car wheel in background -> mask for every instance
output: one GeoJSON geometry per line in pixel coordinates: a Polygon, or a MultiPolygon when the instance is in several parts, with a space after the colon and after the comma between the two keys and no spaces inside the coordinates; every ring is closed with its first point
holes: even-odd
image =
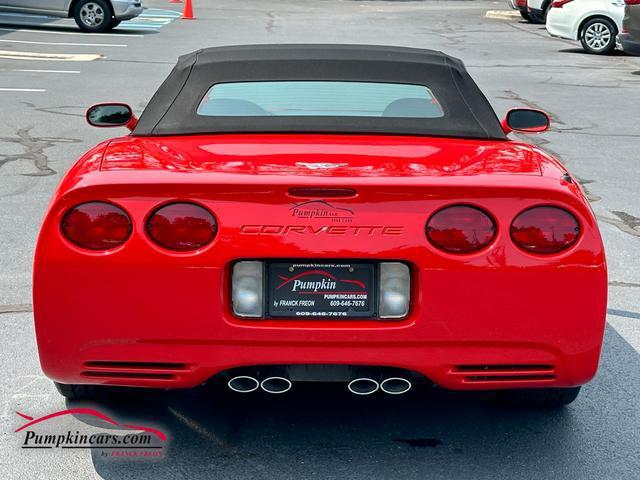
{"type": "Polygon", "coordinates": [[[498,398],[502,403],[510,406],[539,409],[550,409],[559,408],[569,404],[576,399],[580,391],[581,387],[574,387],[572,388],[541,388],[514,390],[504,390],[498,392],[498,398]]]}
{"type": "Polygon", "coordinates": [[[587,21],[581,30],[580,39],[582,45],[585,51],[594,54],[610,54],[615,48],[615,40],[617,33],[617,29],[614,23],[610,19],[599,17],[587,21]]]}
{"type": "Polygon", "coordinates": [[[545,22],[542,16],[531,13],[529,13],[529,15],[531,19],[531,23],[536,24],[544,24],[545,22]]]}
{"type": "Polygon", "coordinates": [[[521,17],[528,22],[531,22],[531,18],[528,12],[521,10],[520,11],[521,17]]]}
{"type": "Polygon", "coordinates": [[[553,2],[549,1],[547,3],[542,5],[542,10],[539,14],[529,13],[532,23],[537,24],[546,24],[546,19],[549,11],[551,8],[553,2]]]}
{"type": "Polygon", "coordinates": [[[544,14],[542,23],[545,24],[549,13],[552,7],[553,2],[551,1],[553,0],[549,0],[543,7],[544,14]]]}
{"type": "Polygon", "coordinates": [[[80,30],[87,32],[104,32],[108,31],[113,27],[112,14],[111,8],[108,2],[104,0],[79,0],[74,9],[74,18],[80,30]]]}

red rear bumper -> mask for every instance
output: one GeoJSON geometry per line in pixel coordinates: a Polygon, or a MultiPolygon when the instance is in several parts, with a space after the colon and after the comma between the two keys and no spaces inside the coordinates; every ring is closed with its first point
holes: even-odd
{"type": "Polygon", "coordinates": [[[473,389],[539,386],[572,386],[587,382],[596,372],[604,328],[606,280],[603,269],[579,264],[567,268],[547,267],[480,268],[462,264],[453,270],[415,258],[401,258],[412,263],[413,301],[409,317],[399,321],[378,321],[240,320],[229,311],[229,268],[219,267],[186,268],[180,265],[160,267],[120,264],[116,268],[100,265],[101,257],[76,267],[55,266],[37,271],[36,310],[37,330],[42,367],[48,376],[62,383],[101,383],[144,386],[193,387],[226,368],[270,364],[337,364],[391,366],[417,371],[443,387],[454,389],[473,389]],[[134,365],[138,362],[156,362],[173,365],[134,365]],[[119,362],[123,365],[103,364],[98,362],[119,362]]]}
{"type": "Polygon", "coordinates": [[[606,306],[606,268],[602,245],[593,216],[581,199],[542,189],[514,190],[506,200],[502,190],[464,186],[458,189],[425,189],[361,187],[351,207],[357,210],[354,222],[364,225],[404,225],[403,234],[385,236],[241,235],[241,225],[261,223],[284,224],[292,221],[284,197],[275,186],[249,193],[241,187],[221,195],[219,189],[205,186],[194,196],[192,186],[132,185],[81,188],[66,195],[52,209],[43,226],[35,261],[34,302],[38,346],[43,370],[50,378],[63,383],[99,383],[156,387],[188,387],[197,385],[221,371],[235,367],[271,364],[340,364],[396,367],[419,372],[437,384],[450,389],[484,389],[547,386],[575,386],[589,381],[596,372],[604,329],[606,306]],[[397,321],[353,320],[241,320],[230,312],[230,265],[237,259],[293,258],[324,259],[335,257],[350,259],[402,261],[412,266],[412,305],[408,318],[397,321]],[[440,253],[425,240],[424,227],[430,213],[460,198],[481,206],[500,219],[512,219],[522,210],[536,204],[551,203],[570,208],[582,224],[582,237],[569,251],[550,257],[533,256],[517,249],[509,238],[508,221],[499,220],[497,240],[485,251],[463,256],[440,253]],[[151,244],[143,232],[146,215],[166,198],[166,191],[172,191],[175,198],[194,198],[215,212],[221,228],[213,244],[197,254],[168,253],[151,244]],[[94,198],[106,198],[126,209],[134,221],[134,233],[124,246],[109,253],[85,253],[67,243],[59,233],[60,218],[69,206],[94,198]]]}

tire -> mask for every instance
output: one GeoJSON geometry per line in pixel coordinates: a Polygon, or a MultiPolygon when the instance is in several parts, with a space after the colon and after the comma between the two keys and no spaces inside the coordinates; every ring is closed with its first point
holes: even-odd
{"type": "Polygon", "coordinates": [[[111,25],[111,29],[116,28],[121,22],[121,20],[116,20],[115,17],[112,21],[111,25]]]}
{"type": "Polygon", "coordinates": [[[541,4],[541,10],[536,10],[537,13],[529,13],[532,23],[537,24],[546,24],[547,17],[552,5],[552,1],[547,1],[549,2],[541,4]]]}
{"type": "Polygon", "coordinates": [[[541,16],[534,14],[530,14],[531,22],[533,24],[544,24],[545,22],[541,16]]]}
{"type": "Polygon", "coordinates": [[[580,40],[584,50],[591,54],[601,54],[599,55],[610,54],[615,48],[615,41],[617,33],[617,29],[614,23],[607,18],[599,17],[587,21],[582,28],[580,34],[580,40]]]}
{"type": "Polygon", "coordinates": [[[543,24],[546,24],[546,21],[549,13],[552,7],[552,3],[554,3],[550,0],[549,0],[546,5],[544,5],[543,24]]]}
{"type": "Polygon", "coordinates": [[[104,0],[79,0],[74,8],[73,15],[76,23],[81,31],[93,33],[101,33],[109,31],[113,26],[113,15],[110,4],[104,0]]]}
{"type": "Polygon", "coordinates": [[[532,21],[531,17],[528,12],[521,10],[520,9],[520,14],[522,18],[528,22],[530,22],[532,21]]]}
{"type": "Polygon", "coordinates": [[[545,388],[533,389],[511,390],[500,391],[497,396],[502,403],[514,407],[520,407],[536,409],[555,409],[560,408],[573,402],[577,397],[580,391],[581,387],[576,387],[572,388],[545,388]]]}
{"type": "Polygon", "coordinates": [[[544,16],[543,15],[539,15],[535,13],[529,13],[530,19],[531,19],[531,23],[536,24],[544,24],[545,22],[544,16]]]}
{"type": "Polygon", "coordinates": [[[61,395],[70,400],[89,400],[100,401],[123,400],[145,393],[155,392],[155,390],[139,388],[96,385],[62,384],[54,381],[55,387],[61,395]]]}

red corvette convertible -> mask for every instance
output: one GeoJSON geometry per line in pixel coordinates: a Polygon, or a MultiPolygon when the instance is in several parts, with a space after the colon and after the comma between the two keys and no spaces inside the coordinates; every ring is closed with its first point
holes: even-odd
{"type": "Polygon", "coordinates": [[[603,246],[594,216],[578,183],[558,160],[539,148],[507,138],[508,132],[540,132],[548,129],[548,115],[531,109],[512,109],[501,123],[461,62],[440,52],[396,47],[317,45],[256,45],[205,49],[183,56],[138,119],[125,104],[99,104],[87,110],[88,123],[99,127],[126,126],[132,133],[100,143],[80,158],[64,177],[51,202],[38,240],[34,273],[34,309],[41,368],[67,398],[98,396],[120,387],[185,388],[209,382],[225,382],[232,391],[284,393],[298,382],[320,381],[341,382],[354,394],[403,394],[420,381],[455,390],[495,390],[510,399],[544,407],[569,404],[597,371],[605,320],[607,280],[603,246]]]}

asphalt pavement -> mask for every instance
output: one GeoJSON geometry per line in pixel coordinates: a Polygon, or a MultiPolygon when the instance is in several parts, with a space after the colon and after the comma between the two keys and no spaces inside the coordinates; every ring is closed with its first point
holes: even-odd
{"type": "MultiPolygon", "coordinates": [[[[0,350],[4,375],[0,383],[0,478],[350,478],[508,479],[519,478],[640,479],[640,211],[640,59],[621,54],[605,57],[584,54],[578,43],[550,38],[542,26],[526,24],[512,16],[486,17],[486,11],[506,10],[506,2],[475,1],[227,0],[193,2],[197,20],[177,19],[181,5],[162,0],[147,0],[145,16],[120,25],[112,34],[89,35],[78,32],[71,20],[0,14],[0,350]],[[140,112],[180,55],[206,46],[270,42],[313,42],[389,44],[437,49],[462,59],[500,116],[513,106],[536,106],[552,114],[552,131],[527,138],[558,156],[579,179],[588,192],[605,241],[609,270],[609,316],[600,372],[570,407],[558,412],[534,412],[498,407],[490,394],[455,393],[425,387],[398,397],[357,398],[336,387],[299,387],[287,395],[240,397],[199,389],[137,399],[126,404],[89,405],[65,404],[38,366],[31,310],[31,267],[36,236],[49,198],[61,177],[82,152],[102,140],[126,131],[90,128],[84,121],[85,107],[103,101],[124,101],[140,112]],[[23,437],[13,431],[25,422],[15,411],[38,417],[66,408],[96,407],[121,420],[154,425],[168,433],[169,441],[161,459],[108,458],[96,449],[27,450],[20,448],[23,437]]],[[[82,416],[61,419],[65,429],[102,431],[82,416]]]]}

